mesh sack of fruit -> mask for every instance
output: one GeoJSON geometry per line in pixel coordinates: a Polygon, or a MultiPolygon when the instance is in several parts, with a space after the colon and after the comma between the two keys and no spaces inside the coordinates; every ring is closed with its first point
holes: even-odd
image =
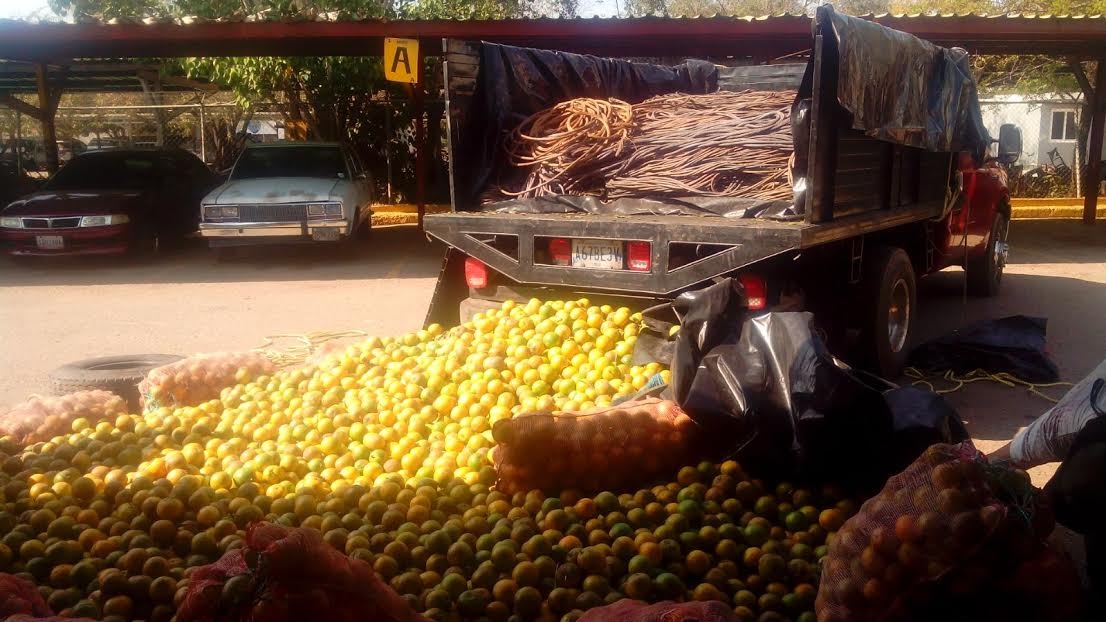
{"type": "Polygon", "coordinates": [[[3,622],[97,622],[90,618],[81,617],[77,618],[64,616],[55,616],[51,614],[43,617],[39,617],[25,614],[20,614],[3,618],[3,622]]]}
{"type": "Polygon", "coordinates": [[[1014,589],[1015,572],[1021,564],[1038,558],[1044,550],[1043,540],[1054,524],[1042,496],[1030,483],[1025,472],[987,463],[969,441],[956,445],[933,445],[903,472],[889,479],[879,494],[865,502],[858,513],[844,524],[830,545],[823,569],[816,605],[819,622],[837,621],[962,619],[968,612],[990,610],[1000,605],[1006,591],[1014,589]]]}
{"type": "Polygon", "coordinates": [[[36,617],[49,616],[53,614],[40,594],[37,587],[30,582],[10,574],[0,573],[0,621],[21,614],[36,617]]]}
{"type": "Polygon", "coordinates": [[[316,366],[326,363],[329,358],[346,350],[350,344],[339,341],[327,341],[317,347],[304,361],[304,365],[308,367],[316,366]]]}
{"type": "Polygon", "coordinates": [[[348,557],[324,542],[318,532],[310,529],[290,528],[270,523],[257,523],[248,528],[244,548],[230,551],[216,563],[199,569],[189,578],[188,590],[177,612],[176,619],[181,622],[219,621],[265,622],[293,622],[311,619],[334,621],[426,622],[406,601],[387,586],[365,562],[348,557]]]}
{"type": "Polygon", "coordinates": [[[34,396],[0,414],[0,436],[10,436],[18,442],[26,444],[49,440],[58,435],[72,432],[73,421],[83,419],[92,425],[103,420],[113,420],[120,415],[126,414],[128,409],[124,399],[108,391],[90,390],[53,397],[34,396]]]}
{"type": "Polygon", "coordinates": [[[679,622],[693,620],[697,622],[740,622],[733,608],[725,603],[717,601],[677,603],[672,601],[665,601],[653,604],[637,600],[624,599],[608,605],[588,610],[579,618],[579,622],[679,622]]]}
{"type": "Polygon", "coordinates": [[[692,449],[697,447],[700,436],[698,426],[673,401],[646,398],[586,412],[536,412],[497,422],[493,427],[493,437],[497,444],[492,455],[498,477],[497,488],[509,494],[536,489],[551,491],[572,488],[588,492],[634,488],[655,480],[687,463],[692,449]]]}
{"type": "Polygon", "coordinates": [[[269,358],[260,352],[238,352],[234,353],[212,353],[195,355],[151,370],[138,386],[144,409],[150,411],[163,407],[195,406],[207,401],[219,398],[223,389],[246,382],[259,376],[273,373],[276,367],[269,358]]]}

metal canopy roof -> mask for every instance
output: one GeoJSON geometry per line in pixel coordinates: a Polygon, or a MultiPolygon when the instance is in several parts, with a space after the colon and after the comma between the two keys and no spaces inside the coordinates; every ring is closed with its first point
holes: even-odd
{"type": "MultiPolygon", "coordinates": [[[[607,55],[690,56],[718,57],[733,56],[775,57],[803,52],[810,47],[811,18],[799,14],[757,18],[709,17],[681,18],[608,18],[483,20],[239,21],[148,21],[129,23],[31,23],[0,19],[0,58],[50,63],[75,58],[294,55],[375,55],[381,53],[383,37],[419,38],[427,54],[439,52],[441,38],[478,39],[518,45],[607,55]]],[[[929,16],[911,15],[882,15],[868,18],[942,45],[964,47],[973,53],[1006,54],[1050,54],[1088,58],[1106,57],[1106,16],[959,15],[929,16]]]]}
{"type": "MultiPolygon", "coordinates": [[[[132,62],[86,61],[67,63],[65,74],[65,92],[141,92],[143,78],[151,84],[157,83],[160,91],[217,91],[217,86],[206,83],[174,76],[158,77],[162,67],[157,64],[136,64],[132,62]]],[[[34,64],[0,60],[0,94],[37,93],[36,68],[34,64]]]]}

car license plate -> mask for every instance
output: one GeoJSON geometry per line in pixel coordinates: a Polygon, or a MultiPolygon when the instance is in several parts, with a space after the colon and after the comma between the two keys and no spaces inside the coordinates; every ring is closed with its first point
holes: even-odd
{"type": "Polygon", "coordinates": [[[623,259],[623,245],[622,241],[590,239],[572,239],[572,266],[596,269],[622,270],[624,264],[623,259]]]}
{"type": "Polygon", "coordinates": [[[61,236],[36,236],[36,244],[38,249],[64,249],[64,238],[61,236]]]}
{"type": "Polygon", "coordinates": [[[316,241],[339,241],[339,229],[336,227],[328,227],[326,228],[317,228],[312,230],[312,239],[316,241]]]}

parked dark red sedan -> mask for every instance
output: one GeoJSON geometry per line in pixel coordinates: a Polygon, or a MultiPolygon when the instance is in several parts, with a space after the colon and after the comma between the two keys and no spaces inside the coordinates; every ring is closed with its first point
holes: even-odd
{"type": "Polygon", "coordinates": [[[218,177],[194,155],[179,149],[120,149],[85,153],[75,157],[37,191],[10,204],[0,213],[0,247],[9,255],[70,255],[113,254],[156,250],[160,244],[179,239],[197,230],[200,199],[218,183],[218,177]]]}

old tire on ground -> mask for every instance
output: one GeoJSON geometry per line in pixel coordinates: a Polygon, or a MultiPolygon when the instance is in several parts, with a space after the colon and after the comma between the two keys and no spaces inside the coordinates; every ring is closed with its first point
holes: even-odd
{"type": "Polygon", "coordinates": [[[965,266],[968,294],[975,296],[988,297],[996,295],[999,290],[1006,261],[1006,242],[1009,229],[1009,218],[1003,214],[995,213],[984,253],[979,257],[969,260],[965,266]]]}
{"type": "Polygon", "coordinates": [[[126,399],[131,409],[137,411],[140,405],[137,385],[151,369],[179,360],[184,357],[162,354],[142,354],[136,355],[107,356],[81,360],[64,365],[50,373],[51,392],[56,395],[62,395],[78,391],[98,389],[110,391],[126,399]]]}
{"type": "Polygon", "coordinates": [[[861,358],[865,367],[887,379],[895,379],[901,374],[910,351],[910,342],[917,313],[917,297],[915,272],[908,255],[901,248],[881,247],[864,258],[864,274],[861,284],[862,295],[859,301],[862,306],[859,316],[863,321],[861,328],[861,358]]]}

